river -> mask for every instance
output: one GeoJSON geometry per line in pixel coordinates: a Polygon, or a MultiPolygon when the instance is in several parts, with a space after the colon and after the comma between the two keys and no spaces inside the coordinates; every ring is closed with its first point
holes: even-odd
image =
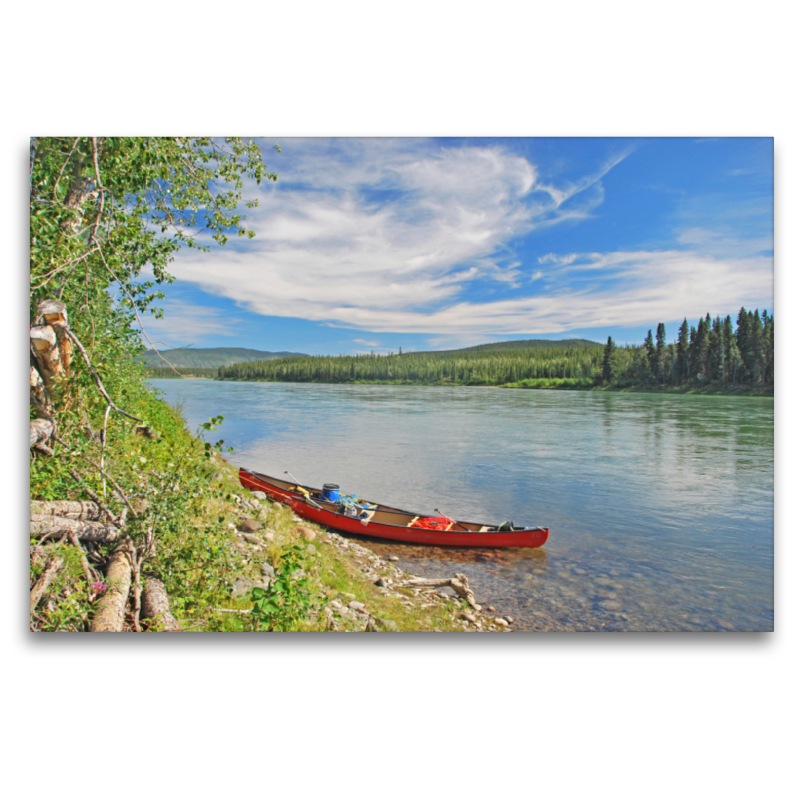
{"type": "Polygon", "coordinates": [[[305,484],[338,483],[343,491],[396,506],[473,520],[547,526],[551,531],[549,542],[540,550],[461,550],[366,542],[375,552],[400,556],[400,566],[425,577],[466,573],[480,601],[514,617],[514,630],[697,631],[766,631],[773,630],[774,400],[767,398],[452,387],[248,383],[185,379],[151,381],[171,405],[180,404],[191,430],[219,413],[227,418],[216,436],[235,448],[230,462],[281,477],[286,469],[305,484]]]}

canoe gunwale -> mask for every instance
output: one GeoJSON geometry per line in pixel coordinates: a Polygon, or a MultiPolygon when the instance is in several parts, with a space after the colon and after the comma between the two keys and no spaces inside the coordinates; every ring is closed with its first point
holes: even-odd
{"type": "MultiPolygon", "coordinates": [[[[320,490],[269,476],[241,466],[239,470],[240,481],[245,488],[263,491],[273,499],[287,505],[300,516],[313,522],[342,532],[407,543],[435,546],[479,547],[541,547],[549,538],[549,529],[542,527],[521,528],[516,527],[510,531],[480,530],[485,524],[459,520],[448,530],[411,527],[407,524],[399,525],[384,521],[349,517],[336,510],[334,505],[326,501],[321,504],[315,500],[311,501],[295,489],[299,487],[312,494],[320,490]],[[456,528],[458,524],[476,526],[476,530],[456,528]]],[[[381,515],[397,514],[407,518],[424,518],[432,515],[421,514],[374,503],[381,515]]]]}

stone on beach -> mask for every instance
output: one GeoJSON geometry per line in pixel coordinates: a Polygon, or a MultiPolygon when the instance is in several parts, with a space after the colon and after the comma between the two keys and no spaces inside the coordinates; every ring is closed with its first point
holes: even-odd
{"type": "Polygon", "coordinates": [[[316,532],[312,529],[306,526],[298,526],[297,530],[306,541],[313,541],[316,537],[316,532]]]}
{"type": "Polygon", "coordinates": [[[271,579],[275,577],[275,571],[272,565],[267,562],[263,562],[260,567],[262,575],[266,578],[271,579]]]}
{"type": "Polygon", "coordinates": [[[255,491],[251,492],[252,497],[258,500],[266,500],[267,496],[265,492],[261,491],[255,491]]]}
{"type": "Polygon", "coordinates": [[[237,598],[242,597],[248,593],[256,584],[254,581],[243,578],[238,578],[235,582],[231,593],[233,598],[237,598]]]}
{"type": "Polygon", "coordinates": [[[251,533],[263,529],[263,524],[255,519],[246,518],[239,521],[237,525],[238,530],[251,533]]]}

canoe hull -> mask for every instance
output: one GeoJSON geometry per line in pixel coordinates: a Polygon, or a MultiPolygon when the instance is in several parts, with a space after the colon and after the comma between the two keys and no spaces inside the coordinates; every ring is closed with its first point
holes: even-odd
{"type": "Polygon", "coordinates": [[[400,542],[436,546],[478,547],[483,548],[542,547],[549,537],[549,528],[530,528],[500,531],[438,530],[387,524],[370,520],[360,520],[308,503],[303,496],[270,482],[269,476],[261,476],[248,470],[240,469],[240,481],[244,487],[254,491],[263,491],[272,499],[289,506],[298,516],[318,524],[338,531],[400,542]]]}

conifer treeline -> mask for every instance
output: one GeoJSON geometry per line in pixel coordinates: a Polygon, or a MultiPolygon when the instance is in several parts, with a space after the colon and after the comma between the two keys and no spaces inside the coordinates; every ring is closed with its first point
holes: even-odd
{"type": "Polygon", "coordinates": [[[741,308],[734,331],[731,317],[712,319],[708,314],[693,327],[685,319],[680,328],[677,342],[667,344],[664,323],[657,325],[655,341],[650,330],[642,346],[616,347],[610,337],[605,347],[590,345],[566,348],[539,348],[475,352],[457,351],[348,356],[308,356],[239,363],[219,368],[219,378],[225,380],[346,383],[360,382],[483,385],[510,384],[580,386],[600,384],[623,386],[675,386],[697,384],[768,386],[774,382],[774,320],[767,312],[747,311],[741,308]]]}
{"type": "Polygon", "coordinates": [[[684,385],[699,384],[761,386],[774,385],[774,317],[757,309],[749,312],[741,308],[738,315],[735,332],[730,315],[723,320],[718,316],[712,320],[709,314],[699,320],[697,327],[689,325],[685,318],[679,329],[677,343],[666,344],[664,323],[658,325],[655,343],[649,330],[642,346],[616,348],[610,336],[604,350],[601,376],[602,382],[620,385],[684,385]]]}
{"type": "Polygon", "coordinates": [[[241,363],[219,368],[219,377],[223,379],[343,383],[362,381],[435,384],[496,385],[534,378],[581,378],[590,380],[600,367],[603,353],[602,346],[502,351],[486,353],[407,353],[394,355],[324,356],[295,357],[270,361],[241,363]]]}

